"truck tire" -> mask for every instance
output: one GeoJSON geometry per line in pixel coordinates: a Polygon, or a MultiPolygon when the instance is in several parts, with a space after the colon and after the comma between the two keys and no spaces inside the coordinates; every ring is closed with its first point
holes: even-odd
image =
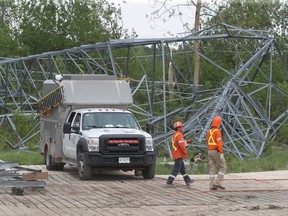
{"type": "Polygon", "coordinates": [[[78,156],[78,159],[77,166],[79,178],[82,180],[87,180],[91,179],[91,166],[86,164],[84,158],[84,153],[80,153],[78,156]]]}
{"type": "Polygon", "coordinates": [[[45,159],[45,163],[47,171],[48,170],[54,170],[55,168],[55,167],[52,162],[52,157],[53,156],[49,155],[48,148],[46,145],[44,153],[45,159]]]}
{"type": "Polygon", "coordinates": [[[153,179],[155,175],[155,169],[156,165],[154,164],[151,165],[146,168],[147,169],[142,170],[142,174],[145,180],[146,179],[153,179]]]}

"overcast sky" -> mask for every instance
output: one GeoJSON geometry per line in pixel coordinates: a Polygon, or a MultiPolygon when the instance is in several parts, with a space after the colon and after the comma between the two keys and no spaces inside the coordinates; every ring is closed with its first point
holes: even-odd
{"type": "MultiPolygon", "coordinates": [[[[107,0],[110,2],[114,2],[115,6],[119,4],[121,8],[124,28],[129,29],[128,33],[131,34],[133,28],[138,35],[138,38],[160,38],[175,37],[179,33],[183,33],[184,29],[181,21],[179,17],[172,18],[168,21],[164,23],[161,19],[157,19],[153,22],[146,18],[145,19],[146,15],[150,16],[152,12],[159,8],[159,4],[155,5],[153,0],[107,0]]],[[[181,8],[184,18],[184,22],[188,22],[190,26],[194,26],[194,12],[192,8],[181,8]]],[[[186,2],[186,0],[168,0],[169,4],[167,6],[176,5],[182,2],[186,2]]]]}

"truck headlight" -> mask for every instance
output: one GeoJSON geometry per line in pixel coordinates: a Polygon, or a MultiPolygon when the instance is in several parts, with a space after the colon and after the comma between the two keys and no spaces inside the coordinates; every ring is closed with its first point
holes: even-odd
{"type": "Polygon", "coordinates": [[[153,140],[152,138],[146,138],[146,143],[145,150],[148,151],[154,151],[154,147],[153,140]]]}
{"type": "Polygon", "coordinates": [[[99,152],[99,138],[88,138],[87,141],[89,151],[95,151],[99,152]]]}

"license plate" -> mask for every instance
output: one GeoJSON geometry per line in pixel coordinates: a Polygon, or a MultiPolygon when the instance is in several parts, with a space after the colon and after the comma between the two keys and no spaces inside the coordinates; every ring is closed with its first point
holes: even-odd
{"type": "Polygon", "coordinates": [[[128,157],[121,157],[118,159],[119,163],[130,163],[130,158],[128,157]]]}

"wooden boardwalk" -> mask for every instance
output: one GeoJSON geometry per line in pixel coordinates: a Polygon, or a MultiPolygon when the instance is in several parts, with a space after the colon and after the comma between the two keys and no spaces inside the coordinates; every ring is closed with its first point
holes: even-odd
{"type": "MultiPolygon", "coordinates": [[[[132,172],[105,172],[93,174],[93,180],[87,181],[79,181],[76,170],[65,165],[64,171],[49,171],[49,175],[44,189],[25,189],[23,196],[17,196],[12,194],[10,189],[0,189],[0,215],[54,215],[114,215],[156,215],[197,215],[201,216],[210,215],[278,215],[288,215],[288,171],[263,172],[259,173],[250,173],[228,174],[223,184],[227,189],[224,191],[212,191],[208,190],[209,186],[208,175],[201,175],[191,176],[195,181],[190,187],[186,187],[181,177],[177,177],[174,188],[166,188],[165,184],[167,176],[157,176],[152,180],[146,180],[139,176],[134,176],[132,172]]],[[[36,169],[46,170],[44,166],[30,166],[36,169]]]]}

